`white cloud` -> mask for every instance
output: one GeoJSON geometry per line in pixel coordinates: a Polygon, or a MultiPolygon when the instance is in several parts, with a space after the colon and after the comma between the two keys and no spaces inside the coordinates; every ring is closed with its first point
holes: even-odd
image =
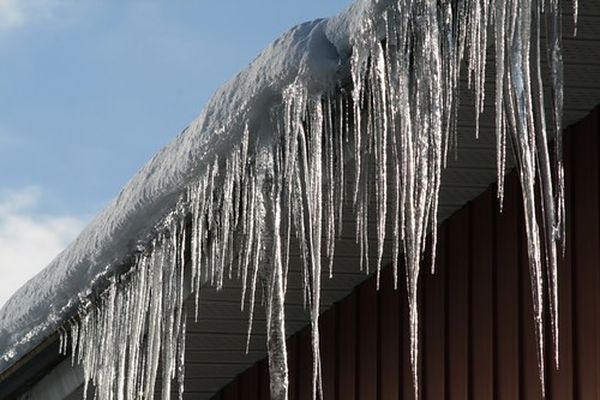
{"type": "Polygon", "coordinates": [[[12,294],[38,272],[50,263],[55,256],[63,250],[66,245],[72,241],[81,230],[85,222],[84,218],[66,215],[55,215],[40,213],[38,207],[42,200],[42,193],[36,186],[16,191],[0,193],[0,272],[2,277],[0,281],[0,306],[5,303],[12,294]]]}
{"type": "Polygon", "coordinates": [[[65,0],[0,0],[0,29],[8,30],[21,27],[33,21],[46,20],[50,20],[54,19],[56,15],[65,4],[65,0]]]}

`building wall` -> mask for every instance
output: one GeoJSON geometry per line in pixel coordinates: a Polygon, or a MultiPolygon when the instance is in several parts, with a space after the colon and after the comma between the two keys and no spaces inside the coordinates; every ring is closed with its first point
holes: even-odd
{"type": "MultiPolygon", "coordinates": [[[[516,173],[507,176],[504,211],[499,214],[493,186],[455,214],[440,227],[437,263],[434,276],[425,265],[421,278],[421,307],[420,392],[425,399],[541,399],[541,390],[539,382],[529,276],[519,188],[516,173]]],[[[560,370],[553,368],[551,344],[546,342],[547,376],[547,399],[600,399],[600,273],[599,156],[600,108],[596,108],[589,116],[569,130],[565,144],[568,226],[568,245],[559,269],[560,295],[560,370]]],[[[408,349],[409,343],[406,294],[402,284],[399,290],[393,290],[390,268],[383,273],[381,289],[376,291],[374,277],[355,288],[352,293],[323,314],[321,319],[323,378],[324,398],[329,399],[413,399],[408,349]]],[[[309,330],[305,329],[289,338],[290,399],[309,399],[311,395],[311,357],[309,330]]],[[[252,400],[268,399],[268,372],[266,360],[262,360],[232,381],[216,398],[225,400],[242,399],[252,400]]]]}

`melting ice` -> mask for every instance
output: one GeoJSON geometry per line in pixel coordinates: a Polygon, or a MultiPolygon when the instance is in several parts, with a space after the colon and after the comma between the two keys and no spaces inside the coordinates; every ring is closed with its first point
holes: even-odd
{"type": "MultiPolygon", "coordinates": [[[[378,284],[385,239],[393,240],[394,284],[404,281],[408,295],[412,369],[415,393],[418,397],[419,329],[418,282],[428,239],[435,250],[438,200],[442,172],[450,147],[456,143],[459,77],[465,76],[474,95],[477,124],[485,103],[486,55],[494,56],[498,197],[502,202],[508,140],[512,145],[522,187],[541,385],[544,381],[544,309],[549,308],[555,359],[558,366],[558,314],[557,263],[565,238],[564,191],[561,140],[563,91],[561,37],[561,2],[557,0],[360,0],[336,17],[297,26],[267,48],[250,66],[216,93],[205,112],[133,179],[113,205],[52,265],[60,276],[62,263],[79,267],[97,247],[118,255],[107,261],[108,268],[92,270],[92,282],[104,281],[106,287],[94,302],[76,300],[90,297],[93,291],[76,287],[58,311],[32,305],[30,315],[38,315],[37,340],[58,327],[61,334],[61,349],[84,367],[86,383],[92,383],[97,399],[152,398],[159,375],[163,398],[169,398],[171,381],[178,380],[180,398],[183,391],[185,320],[183,300],[189,290],[197,295],[204,284],[222,288],[225,278],[242,280],[241,305],[248,305],[250,336],[254,309],[262,293],[266,309],[267,341],[272,399],[288,399],[288,378],[284,309],[292,238],[299,242],[306,304],[311,317],[313,360],[313,398],[322,397],[318,323],[322,274],[334,275],[335,239],[341,234],[342,204],[353,204],[363,269],[376,271],[378,284]],[[374,199],[377,257],[369,260],[368,209],[374,199]],[[117,240],[133,236],[152,238],[133,249],[116,247],[117,240]],[[117,265],[133,253],[132,266],[126,274],[115,274],[117,265]],[[542,81],[542,59],[548,59],[549,82],[542,81]],[[161,217],[158,221],[141,218],[144,208],[161,217]],[[406,277],[398,277],[399,257],[404,257],[406,277]],[[545,101],[550,102],[551,116],[545,116],[545,101]],[[550,295],[549,305],[544,304],[545,285],[550,295]],[[549,100],[543,95],[546,85],[552,91],[549,100]],[[548,142],[554,138],[553,156],[548,142]]],[[[16,342],[4,356],[5,363],[36,342],[30,337],[16,342]]],[[[21,326],[4,316],[4,325],[21,326]]]]}

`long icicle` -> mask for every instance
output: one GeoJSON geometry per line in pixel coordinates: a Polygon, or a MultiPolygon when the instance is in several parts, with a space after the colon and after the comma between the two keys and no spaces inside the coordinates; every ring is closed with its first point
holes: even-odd
{"type": "Polygon", "coordinates": [[[303,290],[311,319],[311,340],[313,355],[312,398],[322,398],[319,328],[322,258],[330,260],[328,275],[333,276],[334,243],[341,229],[344,192],[351,191],[361,265],[369,272],[369,206],[375,199],[375,269],[378,284],[387,240],[391,234],[395,288],[400,255],[404,258],[409,309],[410,357],[415,394],[419,397],[419,324],[418,281],[428,240],[435,258],[438,201],[443,167],[450,147],[456,144],[461,65],[466,64],[466,78],[474,94],[476,126],[484,109],[488,31],[491,27],[495,64],[495,93],[498,197],[502,204],[508,140],[512,143],[522,190],[541,384],[544,389],[544,292],[547,284],[554,356],[558,367],[558,247],[565,242],[564,180],[561,143],[563,92],[560,0],[479,0],[457,1],[417,0],[359,1],[366,9],[357,29],[349,34],[350,47],[347,76],[326,87],[313,84],[308,63],[280,94],[278,103],[264,110],[266,129],[246,121],[239,142],[224,153],[207,158],[174,207],[156,227],[154,236],[134,259],[129,273],[111,279],[94,304],[84,303],[78,314],[60,331],[60,352],[69,352],[66,328],[70,329],[72,360],[84,366],[86,391],[91,382],[98,400],[155,396],[157,375],[162,377],[162,396],[168,399],[172,380],[182,386],[186,317],[182,304],[189,291],[196,292],[196,316],[200,290],[209,284],[219,289],[236,276],[242,281],[241,307],[249,306],[247,351],[249,347],[257,293],[264,292],[267,321],[267,342],[273,399],[287,399],[289,382],[285,341],[285,301],[292,234],[299,243],[303,290]],[[550,71],[552,135],[547,132],[541,62],[543,27],[550,71]],[[547,143],[553,136],[555,144],[553,165],[547,143]],[[189,268],[190,284],[184,279],[189,268]],[[120,355],[113,349],[122,345],[120,355]]]}

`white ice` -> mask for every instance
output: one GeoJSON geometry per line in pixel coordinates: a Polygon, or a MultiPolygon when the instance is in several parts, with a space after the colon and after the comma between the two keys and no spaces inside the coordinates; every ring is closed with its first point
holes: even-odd
{"type": "Polygon", "coordinates": [[[562,71],[559,0],[498,0],[439,1],[435,0],[360,0],[336,17],[298,25],[269,46],[243,72],[219,89],[201,115],[155,157],[131,180],[119,195],[52,264],[18,291],[0,312],[0,370],[4,370],[58,329],[61,333],[61,352],[70,349],[74,361],[84,365],[86,380],[94,385],[98,399],[151,397],[159,372],[162,376],[164,399],[171,394],[167,382],[183,382],[185,322],[183,294],[209,284],[221,288],[226,278],[243,280],[242,305],[249,304],[249,335],[258,294],[265,296],[272,398],[287,399],[288,379],[284,308],[291,238],[299,239],[306,302],[311,318],[313,357],[313,397],[321,397],[318,317],[322,274],[333,275],[331,260],[323,270],[323,258],[332,260],[341,227],[341,204],[351,201],[356,211],[356,238],[362,252],[363,268],[368,272],[373,264],[379,280],[385,238],[393,239],[395,286],[398,282],[398,258],[404,257],[409,308],[412,370],[417,396],[419,323],[417,285],[428,239],[435,250],[438,200],[442,169],[450,146],[455,142],[459,77],[463,68],[475,96],[476,116],[483,110],[486,52],[492,46],[495,57],[499,196],[502,200],[508,140],[512,142],[522,187],[541,380],[543,384],[544,284],[549,286],[553,344],[558,349],[557,247],[564,242],[564,200],[560,143],[562,103],[562,71]],[[368,206],[375,199],[377,259],[368,259],[368,206]],[[548,47],[551,82],[541,82],[541,48],[548,47]],[[546,128],[543,85],[551,87],[552,125],[546,128]],[[548,137],[555,137],[557,157],[553,165],[549,159],[548,137]],[[546,46],[540,46],[542,28],[548,31],[546,46]],[[345,172],[356,177],[348,186],[345,172]],[[190,253],[190,265],[185,264],[185,253],[190,253]],[[113,350],[120,343],[120,355],[113,350]]]}

